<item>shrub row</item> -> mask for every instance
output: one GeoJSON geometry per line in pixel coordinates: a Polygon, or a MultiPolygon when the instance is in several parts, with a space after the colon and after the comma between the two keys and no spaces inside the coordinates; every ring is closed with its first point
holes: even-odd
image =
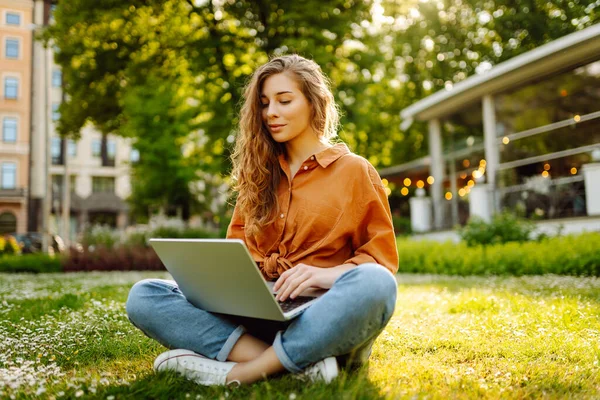
{"type": "Polygon", "coordinates": [[[54,258],[44,254],[26,254],[28,255],[14,256],[8,256],[0,257],[0,272],[31,272],[35,273],[60,272],[63,270],[62,263],[60,258],[54,258]]]}
{"type": "Polygon", "coordinates": [[[549,238],[536,242],[513,242],[484,246],[469,247],[463,243],[440,243],[428,241],[414,241],[398,238],[398,248],[400,257],[399,272],[457,275],[530,275],[547,274],[600,276],[600,233],[586,233],[580,235],[549,238]]]}
{"type": "MultiPolygon", "coordinates": [[[[576,236],[568,236],[545,239],[539,242],[509,243],[486,246],[469,247],[465,244],[443,243],[398,239],[398,248],[400,257],[399,271],[407,273],[423,273],[457,275],[527,275],[547,274],[600,276],[600,233],[588,233],[576,236]]],[[[164,266],[152,249],[141,247],[120,247],[110,250],[101,248],[94,251],[73,252],[68,256],[53,258],[40,254],[16,256],[8,256],[0,258],[0,272],[35,272],[137,270],[164,270],[164,266]]]]}

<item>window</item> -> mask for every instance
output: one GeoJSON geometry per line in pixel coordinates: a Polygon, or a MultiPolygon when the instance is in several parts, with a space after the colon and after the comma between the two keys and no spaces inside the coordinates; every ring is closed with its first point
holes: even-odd
{"type": "Polygon", "coordinates": [[[62,72],[63,71],[59,70],[54,69],[52,75],[52,86],[60,88],[62,84],[62,72]]]}
{"type": "Polygon", "coordinates": [[[100,157],[101,153],[101,140],[99,139],[93,139],[91,145],[92,143],[92,156],[96,157],[100,157]]]}
{"type": "Polygon", "coordinates": [[[110,160],[114,160],[116,155],[116,141],[114,140],[107,140],[107,158],[110,160]]]}
{"type": "Polygon", "coordinates": [[[1,169],[1,184],[3,189],[16,189],[16,163],[10,162],[3,162],[1,169]]]}
{"type": "MultiPolygon", "coordinates": [[[[53,196],[60,198],[62,196],[64,188],[64,175],[52,175],[52,190],[53,196]]],[[[70,184],[69,190],[71,193],[75,193],[75,187],[76,179],[77,175],[69,175],[69,186],[70,184]]]]}
{"type": "Polygon", "coordinates": [[[52,175],[51,179],[52,181],[52,194],[55,199],[59,198],[62,192],[63,184],[63,175],[52,175]]]}
{"type": "Polygon", "coordinates": [[[18,95],[18,78],[8,77],[4,79],[4,86],[5,84],[4,93],[4,97],[7,99],[17,99],[18,95]]]}
{"type": "Polygon", "coordinates": [[[58,103],[53,103],[52,106],[52,120],[55,121],[59,120],[60,119],[60,115],[59,108],[60,104],[58,103]]]}
{"type": "Polygon", "coordinates": [[[19,57],[19,41],[16,39],[6,39],[5,44],[5,54],[6,58],[14,59],[18,59],[19,57]]]}
{"type": "Polygon", "coordinates": [[[77,154],[77,142],[76,142],[73,140],[69,139],[67,143],[67,152],[70,157],[75,157],[77,154]]]}
{"type": "Polygon", "coordinates": [[[51,148],[52,164],[57,165],[61,165],[62,163],[62,143],[61,139],[57,137],[53,137],[51,143],[51,148]]]}
{"type": "Polygon", "coordinates": [[[107,192],[114,193],[115,189],[115,177],[92,177],[92,193],[103,193],[107,192]]]}
{"type": "Polygon", "coordinates": [[[130,157],[130,161],[133,163],[135,163],[139,162],[140,157],[140,153],[139,150],[135,149],[131,149],[130,157]]]}
{"type": "Polygon", "coordinates": [[[9,25],[16,25],[16,26],[20,25],[20,14],[8,12],[6,14],[6,24],[9,25]]]}
{"type": "Polygon", "coordinates": [[[15,143],[17,139],[17,119],[10,117],[5,117],[3,120],[3,141],[6,142],[15,143]]]}
{"type": "Polygon", "coordinates": [[[16,215],[11,212],[5,212],[0,215],[0,234],[5,234],[10,233],[14,234],[16,232],[17,220],[16,215]]]}

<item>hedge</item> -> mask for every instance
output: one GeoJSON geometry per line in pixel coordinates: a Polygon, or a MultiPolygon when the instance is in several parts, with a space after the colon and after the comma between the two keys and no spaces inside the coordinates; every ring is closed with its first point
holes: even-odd
{"type": "Polygon", "coordinates": [[[63,270],[62,263],[62,259],[58,257],[54,258],[44,254],[27,254],[25,255],[5,256],[0,258],[0,272],[28,272],[35,273],[60,272],[63,270]]]}
{"type": "Polygon", "coordinates": [[[600,233],[586,233],[574,236],[564,236],[529,242],[519,243],[514,242],[485,246],[468,247],[463,243],[442,243],[427,241],[413,241],[405,239],[397,239],[399,255],[399,272],[412,273],[424,273],[454,275],[533,275],[546,274],[600,276],[600,233]]]}
{"type": "MultiPolygon", "coordinates": [[[[468,247],[463,243],[442,243],[427,241],[415,241],[403,238],[397,240],[400,259],[398,272],[409,273],[424,273],[454,275],[533,275],[546,274],[600,276],[600,233],[586,233],[581,235],[550,238],[539,241],[519,243],[514,242],[485,246],[468,247]]],[[[110,250],[98,249],[93,252],[73,252],[70,257],[51,257],[38,254],[0,257],[0,272],[50,272],[104,270],[164,270],[164,267],[152,249],[124,247],[110,250]]]]}

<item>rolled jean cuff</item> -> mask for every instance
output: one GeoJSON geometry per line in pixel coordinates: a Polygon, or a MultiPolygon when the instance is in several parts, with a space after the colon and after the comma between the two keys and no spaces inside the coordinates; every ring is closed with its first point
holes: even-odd
{"type": "Polygon", "coordinates": [[[216,360],[222,362],[226,361],[231,351],[239,339],[246,331],[245,326],[239,325],[230,335],[227,339],[221,350],[219,352],[216,357],[216,360]]]}
{"type": "Polygon", "coordinates": [[[284,367],[289,371],[293,373],[299,373],[303,370],[297,366],[289,357],[283,347],[282,338],[282,331],[278,331],[276,335],[273,345],[274,350],[279,360],[284,367]]]}

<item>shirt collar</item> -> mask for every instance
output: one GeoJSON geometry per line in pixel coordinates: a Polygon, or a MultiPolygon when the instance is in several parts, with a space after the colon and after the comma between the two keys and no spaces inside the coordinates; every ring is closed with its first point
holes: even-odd
{"type": "MultiPolygon", "coordinates": [[[[345,155],[350,153],[350,151],[345,143],[338,143],[334,145],[325,149],[318,153],[314,154],[315,159],[321,167],[326,168],[335,161],[339,158],[345,155]]],[[[280,154],[278,158],[281,166],[284,170],[287,168],[283,167],[288,165],[284,154],[280,154]]]]}
{"type": "Polygon", "coordinates": [[[326,149],[314,155],[317,161],[321,167],[326,168],[331,164],[341,157],[351,152],[344,143],[338,143],[333,146],[326,149]]]}

